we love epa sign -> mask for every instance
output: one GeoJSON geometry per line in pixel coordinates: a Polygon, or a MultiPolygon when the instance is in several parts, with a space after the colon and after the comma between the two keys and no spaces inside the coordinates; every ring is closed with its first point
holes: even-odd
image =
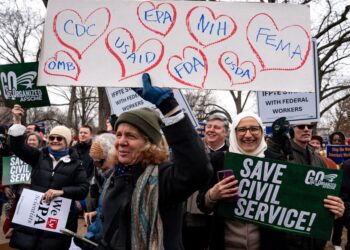
{"type": "Polygon", "coordinates": [[[154,85],[178,88],[213,89],[314,91],[313,65],[310,28],[309,7],[300,5],[217,2],[167,1],[168,2],[136,1],[50,0],[45,24],[44,43],[39,69],[39,84],[43,85],[133,87],[141,86],[141,74],[149,71],[154,85]]]}

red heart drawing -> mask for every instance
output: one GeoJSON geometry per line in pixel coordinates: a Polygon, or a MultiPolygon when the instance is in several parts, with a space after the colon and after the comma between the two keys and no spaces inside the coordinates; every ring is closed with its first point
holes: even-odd
{"type": "Polygon", "coordinates": [[[117,27],[109,32],[105,40],[105,44],[110,53],[116,58],[121,66],[122,73],[120,81],[146,72],[150,70],[158,65],[162,59],[164,52],[164,46],[160,40],[156,39],[149,39],[145,41],[136,49],[135,41],[133,36],[130,31],[125,28],[117,27]]]}
{"type": "Polygon", "coordinates": [[[221,42],[229,38],[234,35],[237,30],[237,26],[235,21],[229,16],[222,14],[215,17],[214,12],[210,8],[201,6],[197,6],[192,8],[186,15],[186,25],[189,32],[193,39],[201,45],[205,47],[221,42]],[[219,33],[224,32],[223,35],[219,33]],[[196,27],[192,27],[193,24],[196,27]],[[207,20],[204,19],[207,18],[207,20]]]}
{"type": "Polygon", "coordinates": [[[50,75],[67,77],[77,81],[80,73],[81,72],[79,64],[73,58],[68,52],[61,50],[55,53],[54,57],[49,58],[45,63],[44,68],[44,72],[50,75]]]}
{"type": "Polygon", "coordinates": [[[311,50],[311,41],[310,36],[306,29],[299,25],[290,25],[283,28],[279,29],[273,18],[269,15],[265,13],[260,13],[252,17],[247,26],[246,31],[246,37],[250,47],[257,58],[261,66],[261,71],[276,70],[290,71],[299,69],[304,65],[308,58],[311,50]]]}
{"type": "Polygon", "coordinates": [[[170,31],[173,27],[176,22],[177,14],[176,9],[174,5],[170,3],[163,3],[156,5],[148,0],[144,2],[140,3],[137,9],[137,15],[139,20],[144,27],[149,30],[157,34],[161,35],[165,37],[170,31]]]}
{"type": "Polygon", "coordinates": [[[221,68],[225,73],[228,77],[230,79],[231,85],[242,84],[246,84],[254,81],[256,77],[256,67],[254,63],[250,61],[245,61],[240,64],[238,55],[232,51],[226,51],[221,54],[218,60],[218,62],[221,68]]]}
{"type": "Polygon", "coordinates": [[[203,52],[199,49],[191,46],[188,46],[182,49],[182,57],[177,55],[171,56],[168,61],[167,68],[168,74],[175,80],[180,83],[190,87],[199,88],[204,88],[205,81],[207,76],[208,68],[207,58],[203,52]],[[199,70],[197,70],[197,66],[200,66],[199,70]],[[187,75],[183,75],[184,72],[187,75]]]}
{"type": "Polygon", "coordinates": [[[109,9],[105,8],[98,8],[92,12],[83,20],[79,13],[77,11],[70,9],[66,9],[61,11],[55,15],[53,25],[53,30],[59,42],[64,46],[72,50],[77,54],[79,59],[81,59],[82,55],[105,33],[110,22],[111,16],[109,9]]]}

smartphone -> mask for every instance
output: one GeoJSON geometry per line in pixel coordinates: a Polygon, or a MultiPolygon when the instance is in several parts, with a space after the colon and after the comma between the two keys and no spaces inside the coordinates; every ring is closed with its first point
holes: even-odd
{"type": "Polygon", "coordinates": [[[228,170],[223,170],[217,171],[217,177],[219,182],[225,178],[233,175],[233,170],[231,169],[226,169],[228,170]]]}
{"type": "MultiPolygon", "coordinates": [[[[223,170],[217,171],[217,177],[219,182],[225,178],[233,175],[233,170],[231,169],[225,169],[227,170],[223,170]]],[[[234,196],[236,197],[224,199],[225,202],[232,203],[236,203],[239,197],[238,196],[234,196]]]]}

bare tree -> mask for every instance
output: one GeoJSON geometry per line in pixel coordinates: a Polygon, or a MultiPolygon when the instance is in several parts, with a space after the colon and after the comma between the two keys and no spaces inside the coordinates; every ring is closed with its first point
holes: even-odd
{"type": "Polygon", "coordinates": [[[20,9],[14,0],[13,4],[5,6],[0,10],[0,60],[9,63],[23,63],[27,61],[36,59],[39,44],[39,40],[41,36],[44,19],[32,8],[25,7],[20,9]],[[37,49],[32,49],[36,44],[37,49]]]}
{"type": "Polygon", "coordinates": [[[60,88],[56,87],[52,90],[55,95],[59,96],[60,101],[61,103],[57,104],[51,104],[54,106],[58,106],[67,105],[68,109],[65,122],[66,125],[78,131],[79,127],[84,124],[94,127],[96,126],[93,122],[95,116],[97,112],[97,107],[99,100],[97,93],[96,88],[90,87],[70,87],[68,92],[66,88],[60,88]],[[66,100],[66,103],[62,103],[62,100],[66,100]]]}
{"type": "MultiPolygon", "coordinates": [[[[350,117],[350,98],[341,101],[337,103],[335,107],[332,111],[333,112],[329,112],[330,119],[330,123],[329,123],[331,130],[336,131],[341,131],[348,137],[350,137],[350,123],[348,122],[350,117]]],[[[350,90],[346,90],[348,91],[344,91],[344,95],[348,95],[350,91],[350,90]]],[[[338,97],[334,97],[335,100],[338,97]]]]}
{"type": "MultiPolygon", "coordinates": [[[[344,91],[345,90],[350,89],[350,80],[339,74],[339,70],[343,67],[347,65],[348,59],[350,55],[350,23],[348,19],[350,10],[350,6],[347,1],[325,0],[326,6],[319,11],[317,20],[313,20],[313,27],[312,31],[313,35],[317,40],[317,47],[319,58],[318,63],[320,88],[320,101],[323,102],[322,109],[320,113],[321,116],[328,111],[338,103],[350,97],[350,92],[344,91]],[[337,94],[338,98],[331,98],[337,94]]],[[[280,1],[276,0],[268,0],[268,2],[279,3],[315,4],[319,4],[319,2],[315,0],[284,0],[280,1]]],[[[265,2],[264,0],[260,2],[265,2]]]]}
{"type": "Polygon", "coordinates": [[[98,126],[99,129],[106,129],[106,121],[107,117],[111,115],[111,110],[110,106],[105,89],[106,88],[99,87],[98,90],[98,97],[99,101],[98,114],[99,115],[98,126]]]}
{"type": "MultiPolygon", "coordinates": [[[[0,62],[6,64],[17,63],[21,63],[32,60],[35,60],[36,56],[35,49],[32,50],[33,46],[37,45],[38,46],[44,20],[34,9],[27,8],[26,6],[23,8],[19,8],[16,1],[11,2],[9,5],[2,5],[0,12],[0,62]]],[[[1,111],[0,109],[1,123],[8,124],[12,122],[12,118],[10,109],[4,107],[3,97],[0,95],[0,103],[1,111]]]]}
{"type": "Polygon", "coordinates": [[[228,111],[219,105],[216,104],[215,91],[211,90],[187,90],[183,92],[185,97],[186,98],[191,109],[194,114],[199,121],[203,121],[207,119],[211,114],[216,113],[220,113],[224,115],[228,118],[231,123],[232,121],[231,116],[228,111]]]}

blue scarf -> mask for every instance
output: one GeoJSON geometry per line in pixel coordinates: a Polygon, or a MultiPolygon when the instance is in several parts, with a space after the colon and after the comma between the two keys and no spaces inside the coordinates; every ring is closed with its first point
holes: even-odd
{"type": "Polygon", "coordinates": [[[63,150],[57,151],[51,149],[51,147],[48,147],[48,152],[52,155],[53,155],[56,161],[57,161],[64,156],[68,155],[69,153],[69,149],[67,148],[63,150]]]}

